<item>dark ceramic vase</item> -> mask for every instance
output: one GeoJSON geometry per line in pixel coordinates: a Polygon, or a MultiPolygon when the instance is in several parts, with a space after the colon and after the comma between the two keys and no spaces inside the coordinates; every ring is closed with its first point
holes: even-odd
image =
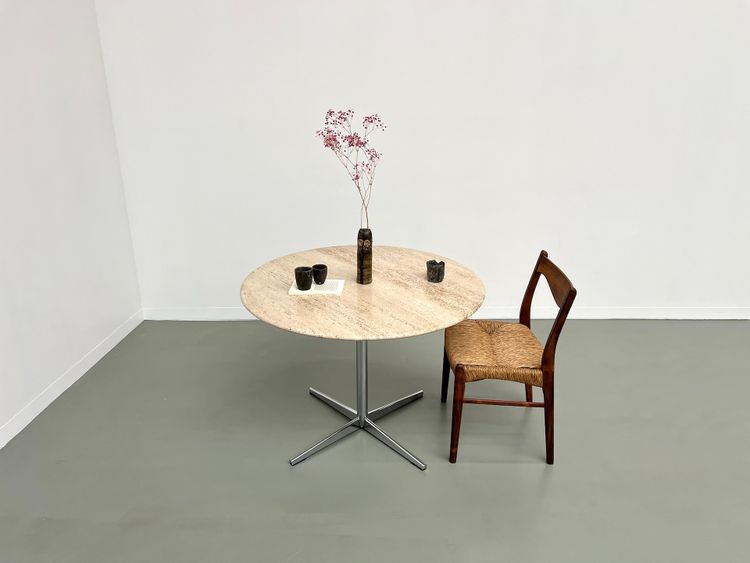
{"type": "Polygon", "coordinates": [[[443,281],[445,272],[445,265],[444,261],[430,260],[426,262],[427,272],[427,278],[429,282],[435,283],[439,283],[443,281]]]}
{"type": "Polygon", "coordinates": [[[358,233],[357,246],[357,283],[362,284],[368,284],[372,283],[372,231],[368,228],[360,228],[358,233]]]}

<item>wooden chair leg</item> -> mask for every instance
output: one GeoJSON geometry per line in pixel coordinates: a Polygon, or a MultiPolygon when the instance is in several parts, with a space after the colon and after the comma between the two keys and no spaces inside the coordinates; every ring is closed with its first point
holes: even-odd
{"type": "Polygon", "coordinates": [[[533,400],[533,387],[530,385],[526,384],[525,387],[525,395],[526,399],[524,399],[528,402],[532,402],[533,400]]]}
{"type": "Polygon", "coordinates": [[[550,465],[554,463],[554,386],[550,385],[543,388],[544,400],[545,430],[546,454],[546,462],[550,465]]]}
{"type": "Polygon", "coordinates": [[[454,387],[452,425],[449,459],[450,463],[455,463],[457,458],[458,445],[460,432],[465,385],[465,381],[463,369],[457,365],[454,375],[455,382],[454,387]]]}
{"type": "Polygon", "coordinates": [[[443,364],[442,375],[441,398],[441,403],[446,403],[447,399],[448,384],[449,380],[450,366],[446,351],[444,350],[443,364]]]}

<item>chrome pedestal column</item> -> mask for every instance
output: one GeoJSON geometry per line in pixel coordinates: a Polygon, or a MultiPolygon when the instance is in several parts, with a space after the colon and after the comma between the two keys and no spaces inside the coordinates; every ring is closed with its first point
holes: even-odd
{"type": "Polygon", "coordinates": [[[367,341],[356,341],[356,380],[357,392],[356,396],[357,404],[356,410],[313,388],[309,389],[310,394],[323,402],[350,420],[340,428],[311,447],[290,460],[290,465],[295,465],[352,433],[357,430],[362,429],[379,440],[422,470],[426,470],[426,465],[382,430],[374,421],[410,403],[422,398],[423,394],[422,390],[368,411],[367,350],[367,341]]]}

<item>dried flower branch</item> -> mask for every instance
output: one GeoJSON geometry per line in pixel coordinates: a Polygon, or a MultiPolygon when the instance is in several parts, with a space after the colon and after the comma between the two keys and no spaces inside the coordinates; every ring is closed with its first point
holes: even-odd
{"type": "Polygon", "coordinates": [[[360,225],[369,228],[369,215],[368,211],[375,175],[376,168],[380,160],[381,154],[369,145],[368,136],[375,130],[384,131],[386,127],[378,114],[363,117],[362,122],[362,133],[353,130],[352,124],[354,117],[354,111],[350,109],[337,111],[330,108],[326,113],[323,128],[315,134],[322,139],[324,147],[329,149],[333,152],[344,167],[358,191],[361,201],[361,210],[360,225]]]}

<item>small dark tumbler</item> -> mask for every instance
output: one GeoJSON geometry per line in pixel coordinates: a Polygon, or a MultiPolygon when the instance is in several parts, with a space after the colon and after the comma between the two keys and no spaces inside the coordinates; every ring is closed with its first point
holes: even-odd
{"type": "Polygon", "coordinates": [[[325,281],[327,277],[328,270],[327,265],[323,264],[316,264],[312,266],[312,270],[314,283],[318,285],[322,285],[325,281]]]}
{"type": "Polygon", "coordinates": [[[313,275],[312,268],[307,266],[301,266],[295,268],[295,278],[296,284],[298,289],[302,291],[306,291],[311,288],[313,275]]]}
{"type": "Polygon", "coordinates": [[[444,278],[445,270],[445,265],[444,261],[438,262],[434,260],[430,260],[426,262],[427,270],[427,278],[429,282],[438,283],[442,282],[444,278]]]}

